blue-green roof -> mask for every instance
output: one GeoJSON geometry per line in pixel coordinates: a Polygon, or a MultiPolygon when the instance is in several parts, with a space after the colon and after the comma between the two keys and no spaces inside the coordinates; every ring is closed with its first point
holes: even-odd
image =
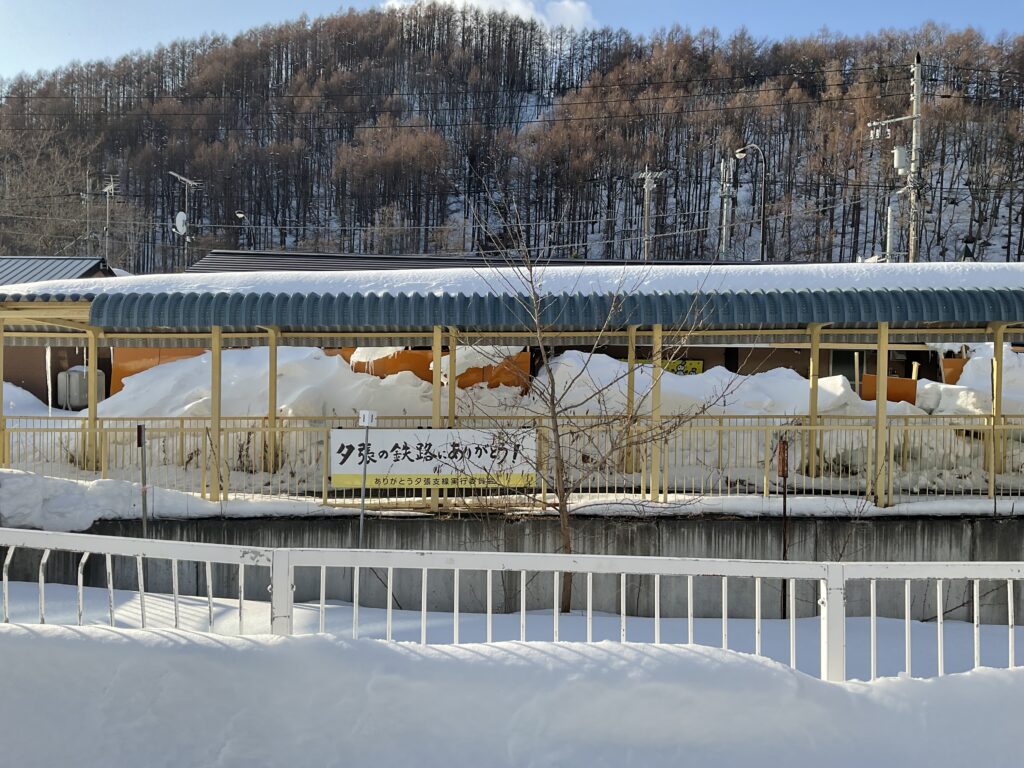
{"type": "Polygon", "coordinates": [[[159,275],[91,280],[67,280],[0,287],[0,301],[17,304],[38,301],[91,300],[91,324],[108,331],[135,332],[163,331],[204,332],[215,325],[236,333],[273,325],[288,331],[418,334],[437,326],[452,326],[468,332],[529,332],[532,328],[530,291],[541,296],[541,324],[548,330],[566,332],[622,329],[627,326],[720,329],[785,329],[819,323],[848,328],[872,326],[884,321],[896,328],[936,325],[978,328],[993,322],[1024,323],[1024,264],[938,264],[670,265],[609,265],[549,266],[531,274],[528,284],[521,270],[511,268],[330,272],[275,272],[159,275]]]}
{"type": "MultiPolygon", "coordinates": [[[[898,328],[931,324],[971,327],[998,321],[1024,322],[1024,291],[1016,289],[897,289],[779,291],[631,294],[623,296],[604,294],[562,294],[543,297],[541,304],[541,323],[551,331],[580,331],[637,326],[698,327],[703,329],[797,327],[813,323],[826,323],[841,327],[866,327],[885,321],[898,328]]],[[[117,293],[97,295],[92,304],[91,324],[113,331],[146,331],[151,330],[204,331],[215,325],[237,331],[272,325],[295,330],[355,332],[418,332],[438,325],[483,331],[519,331],[533,328],[528,297],[501,295],[344,295],[309,293],[117,293]]]]}

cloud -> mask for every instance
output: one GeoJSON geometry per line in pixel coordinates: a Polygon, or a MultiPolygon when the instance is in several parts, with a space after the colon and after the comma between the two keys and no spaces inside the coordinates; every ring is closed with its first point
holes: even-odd
{"type": "Polygon", "coordinates": [[[382,5],[388,9],[402,9],[418,3],[435,2],[456,6],[464,6],[477,8],[483,11],[503,11],[522,18],[535,20],[552,27],[563,26],[576,29],[593,28],[598,26],[587,0],[549,0],[541,5],[535,0],[387,0],[382,5]]]}

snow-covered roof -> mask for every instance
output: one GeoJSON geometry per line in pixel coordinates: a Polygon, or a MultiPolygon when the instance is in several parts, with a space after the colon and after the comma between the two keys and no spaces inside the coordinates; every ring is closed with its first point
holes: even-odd
{"type": "Polygon", "coordinates": [[[884,264],[655,265],[605,266],[589,264],[537,268],[532,279],[524,269],[512,267],[326,272],[271,272],[162,274],[98,279],[56,280],[0,286],[1,300],[86,298],[114,294],[227,293],[369,295],[472,295],[528,293],[532,283],[544,294],[600,294],[634,292],[644,293],[857,290],[886,290],[898,287],[934,290],[965,289],[1024,289],[1024,264],[954,262],[948,263],[884,264]]]}
{"type": "Polygon", "coordinates": [[[272,325],[295,330],[354,332],[421,332],[437,325],[484,331],[520,331],[534,326],[524,295],[544,295],[542,323],[551,330],[570,331],[660,324],[668,328],[792,328],[820,322],[842,327],[869,326],[884,321],[898,328],[937,324],[978,328],[995,321],[1024,322],[1024,265],[976,263],[919,264],[637,265],[615,266],[589,264],[540,268],[532,276],[515,267],[309,273],[279,272],[157,275],[33,283],[0,287],[0,300],[10,302],[91,299],[90,323],[103,329],[127,331],[169,330],[204,331],[215,325],[238,331],[272,325]]]}

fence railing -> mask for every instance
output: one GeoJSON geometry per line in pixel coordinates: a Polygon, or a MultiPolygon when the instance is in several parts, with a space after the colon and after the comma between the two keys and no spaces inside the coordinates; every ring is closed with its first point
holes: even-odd
{"type": "MultiPolygon", "coordinates": [[[[880,484],[890,502],[925,497],[1018,497],[1024,495],[1024,417],[1004,416],[997,425],[991,417],[893,416],[886,423],[880,456],[873,417],[863,416],[788,416],[699,416],[655,424],[650,418],[574,417],[559,425],[561,447],[575,492],[579,498],[671,500],[682,496],[771,494],[781,492],[784,482],[790,494],[877,497],[880,484]],[[787,479],[779,479],[778,446],[784,439],[789,446],[787,479]]],[[[356,504],[359,489],[331,489],[325,458],[331,428],[356,426],[354,417],[280,418],[272,430],[261,417],[223,418],[219,440],[212,435],[209,418],[99,418],[95,436],[89,436],[83,418],[7,417],[3,432],[6,466],[57,477],[85,480],[108,478],[139,481],[142,457],[136,443],[136,425],[146,425],[145,455],[150,485],[199,495],[220,487],[224,497],[314,497],[326,504],[356,504]]],[[[527,489],[533,501],[549,490],[553,427],[542,418],[461,416],[452,423],[467,428],[515,428],[527,425],[536,428],[541,463],[537,488],[527,489]]],[[[426,506],[434,501],[430,491],[392,488],[373,490],[374,501],[396,505],[426,506]]],[[[531,501],[498,489],[488,492],[441,494],[441,504],[492,502],[503,496],[520,505],[531,501]]],[[[430,427],[429,417],[381,417],[381,427],[430,427]]]]}
{"type": "Polygon", "coordinates": [[[1015,667],[1015,623],[1024,563],[856,563],[763,561],[481,552],[380,551],[327,549],[276,549],[7,529],[0,529],[4,622],[124,625],[126,612],[135,612],[134,624],[141,627],[172,626],[211,632],[292,634],[326,629],[330,612],[332,631],[342,631],[333,614],[344,607],[344,632],[394,642],[400,629],[405,639],[427,644],[429,623],[436,643],[438,612],[451,625],[442,642],[465,643],[459,627],[483,625],[475,640],[566,641],[563,628],[573,621],[578,630],[567,639],[593,643],[596,623],[618,615],[618,641],[630,642],[629,623],[642,615],[654,633],[643,638],[654,643],[703,644],[695,624],[716,621],[721,627],[714,644],[768,656],[763,643],[769,628],[775,641],[785,632],[783,661],[798,667],[798,633],[816,632],[821,678],[835,682],[848,679],[848,633],[867,621],[869,666],[861,678],[878,677],[878,659],[902,652],[905,672],[913,672],[913,647],[921,648],[922,620],[933,610],[935,675],[947,674],[946,626],[970,618],[974,667],[983,665],[982,632],[1006,627],[1006,666],[1015,667]],[[883,601],[881,585],[899,589],[902,605],[903,641],[891,631],[879,634],[880,615],[901,612],[883,601]],[[47,596],[60,584],[75,585],[75,610],[47,611],[47,596]],[[11,594],[12,586],[23,587],[36,584],[38,609],[30,616],[11,594]],[[496,637],[495,618],[516,617],[519,631],[496,637]],[[562,590],[571,589],[573,613],[561,612],[562,590]],[[94,593],[105,590],[106,604],[96,617],[94,593]],[[549,632],[536,633],[536,620],[547,614],[549,632]],[[135,599],[127,602],[124,590],[134,591],[135,599]],[[360,609],[375,616],[361,618],[360,609]]]}

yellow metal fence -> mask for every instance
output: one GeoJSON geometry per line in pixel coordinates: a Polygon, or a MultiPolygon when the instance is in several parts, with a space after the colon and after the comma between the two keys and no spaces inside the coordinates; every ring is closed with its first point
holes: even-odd
{"type": "MultiPolygon", "coordinates": [[[[430,491],[391,488],[373,491],[372,504],[431,508],[470,503],[487,506],[539,504],[554,492],[556,457],[561,456],[562,473],[577,500],[648,500],[668,502],[696,496],[771,495],[781,493],[784,482],[790,494],[817,496],[836,495],[896,502],[925,498],[1024,497],[1024,416],[988,417],[889,417],[880,464],[873,416],[818,417],[813,424],[807,416],[701,416],[678,421],[605,417],[575,418],[554,424],[535,416],[512,418],[458,417],[451,426],[529,431],[538,442],[537,488],[518,490],[430,491]],[[779,444],[787,442],[787,478],[779,477],[779,444]]],[[[139,482],[144,451],[149,485],[210,498],[293,498],[341,505],[358,503],[359,489],[331,489],[326,452],[331,428],[356,427],[355,417],[278,418],[274,430],[263,417],[223,418],[218,440],[207,417],[99,419],[92,435],[84,418],[8,417],[0,435],[0,457],[6,467],[72,480],[116,479],[139,482]],[[137,446],[137,427],[145,425],[145,448],[137,446]]],[[[388,417],[379,419],[379,427],[430,428],[430,417],[388,417]]]]}

